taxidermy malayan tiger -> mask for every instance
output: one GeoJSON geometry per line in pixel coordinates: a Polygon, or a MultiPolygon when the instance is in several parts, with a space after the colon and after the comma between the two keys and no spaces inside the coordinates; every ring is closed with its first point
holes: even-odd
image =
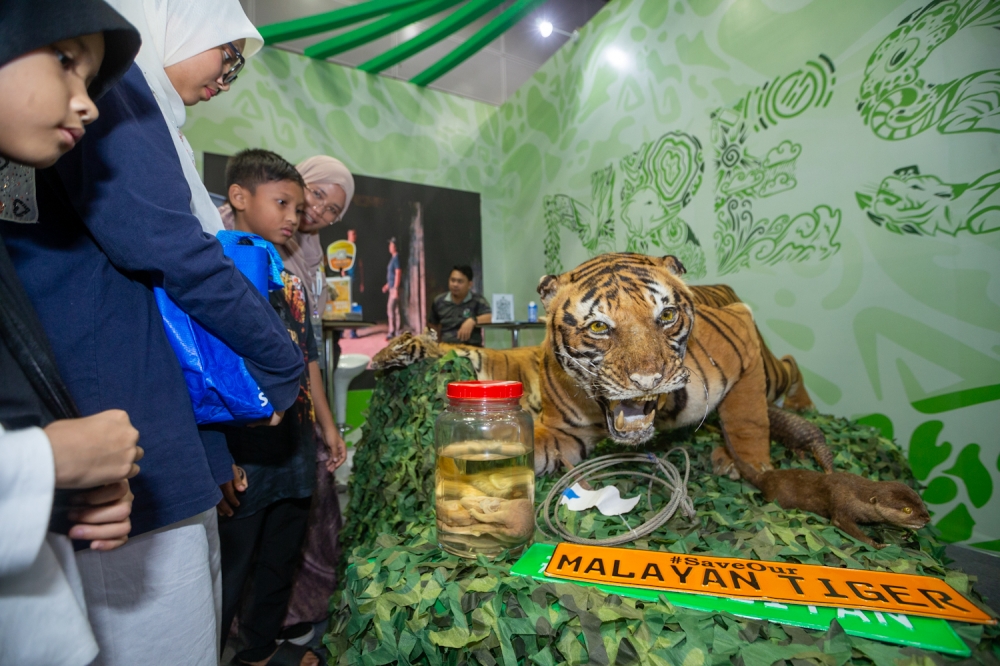
{"type": "MultiPolygon", "coordinates": [[[[547,313],[546,336],[541,346],[496,350],[436,342],[431,335],[402,334],[376,355],[372,365],[377,369],[399,367],[452,351],[471,360],[479,379],[521,380],[525,391],[522,405],[534,417],[535,465],[537,474],[553,472],[562,460],[573,466],[587,456],[599,440],[609,437],[618,443],[636,445],[649,440],[656,430],[701,424],[712,410],[718,410],[723,430],[737,456],[760,470],[771,469],[768,406],[784,396],[784,407],[797,410],[813,407],[796,364],[790,355],[779,360],[764,346],[750,310],[728,286],[688,287],[681,278],[686,270],[673,255],[660,258],[631,253],[608,253],[592,259],[561,275],[546,275],[537,287],[547,313]]],[[[738,478],[738,472],[724,446],[713,451],[714,472],[738,478]]]]}

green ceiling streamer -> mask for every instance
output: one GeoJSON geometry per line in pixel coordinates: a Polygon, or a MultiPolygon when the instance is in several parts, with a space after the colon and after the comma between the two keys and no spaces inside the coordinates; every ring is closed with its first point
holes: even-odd
{"type": "Polygon", "coordinates": [[[380,55],[360,65],[359,69],[374,74],[382,71],[409,58],[461,29],[503,3],[506,0],[469,0],[469,2],[449,16],[415,37],[380,55]]]}
{"type": "Polygon", "coordinates": [[[314,35],[334,30],[392,12],[397,9],[416,4],[423,0],[369,0],[363,3],[320,14],[263,26],[258,29],[267,44],[273,44],[314,35]]]}
{"type": "Polygon", "coordinates": [[[404,27],[445,10],[461,2],[463,0],[423,0],[417,4],[395,12],[379,20],[352,31],[334,37],[306,48],[305,55],[317,59],[325,59],[373,41],[404,27]]]}
{"type": "Polygon", "coordinates": [[[422,86],[426,86],[442,76],[466,60],[516,24],[529,13],[542,4],[547,0],[518,0],[518,1],[457,48],[439,61],[413,78],[410,82],[422,86]]]}

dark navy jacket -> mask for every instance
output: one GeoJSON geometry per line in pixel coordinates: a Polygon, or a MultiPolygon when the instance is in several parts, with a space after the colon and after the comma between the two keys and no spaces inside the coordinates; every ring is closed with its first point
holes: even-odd
{"type": "Polygon", "coordinates": [[[141,473],[131,481],[135,497],[132,516],[133,536],[176,522],[213,507],[221,497],[218,484],[231,462],[222,435],[208,432],[202,442],[178,361],[167,340],[151,288],[158,282],[184,310],[245,358],[249,370],[276,409],[286,409],[297,399],[303,358],[271,306],[222,253],[221,245],[203,231],[190,210],[190,192],[167,126],[138,67],[134,65],[124,79],[99,101],[100,119],[89,127],[85,139],[53,168],[37,172],[39,224],[2,223],[0,230],[19,276],[48,334],[60,372],[84,416],[115,407],[125,410],[140,433],[140,444],[145,450],[141,473]]]}

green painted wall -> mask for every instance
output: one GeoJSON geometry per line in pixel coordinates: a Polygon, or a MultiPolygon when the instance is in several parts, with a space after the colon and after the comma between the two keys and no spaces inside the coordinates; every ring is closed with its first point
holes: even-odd
{"type": "Polygon", "coordinates": [[[992,487],[1000,481],[1000,94],[1000,2],[985,0],[682,0],[614,0],[507,102],[498,108],[268,49],[253,61],[232,92],[192,110],[186,131],[196,150],[228,153],[250,145],[272,148],[294,161],[321,151],[339,157],[359,173],[482,192],[485,292],[514,292],[519,311],[532,298],[539,275],[568,268],[598,252],[628,249],[681,256],[694,283],[728,282],[753,306],[761,330],[774,352],[795,354],[821,410],[865,419],[908,446],[914,470],[929,485],[925,497],[945,538],[1000,550],[1000,515],[992,487]]]}
{"type": "Polygon", "coordinates": [[[624,249],[681,256],[694,283],[728,282],[753,306],[760,329],[777,354],[795,354],[820,410],[867,418],[908,446],[915,471],[930,486],[925,496],[945,537],[1000,550],[1000,516],[992,488],[1000,479],[1000,68],[1000,3],[979,0],[930,3],[919,0],[616,0],[591,20],[577,43],[567,45],[500,109],[502,219],[507,264],[504,288],[526,301],[541,273],[561,271],[599,252],[624,249]]]}

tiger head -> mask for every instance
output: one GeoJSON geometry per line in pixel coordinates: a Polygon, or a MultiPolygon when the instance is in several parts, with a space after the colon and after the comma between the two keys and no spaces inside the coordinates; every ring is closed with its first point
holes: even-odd
{"type": "Polygon", "coordinates": [[[609,433],[615,441],[625,444],[639,444],[651,438],[659,396],[685,387],[690,375],[684,366],[688,338],[694,325],[694,307],[691,293],[680,277],[686,272],[680,261],[672,256],[658,258],[632,253],[610,253],[596,257],[561,275],[547,275],[540,280],[538,291],[548,314],[547,335],[559,366],[603,408],[609,433]]]}
{"type": "MultiPolygon", "coordinates": [[[[957,188],[941,181],[936,175],[920,175],[918,168],[914,166],[895,170],[893,176],[883,179],[867,213],[869,218],[876,224],[898,234],[933,235],[938,231],[954,234],[957,226],[965,222],[949,210],[956,198],[957,188]]],[[[867,203],[868,197],[860,196],[858,202],[867,203]]]]}
{"type": "Polygon", "coordinates": [[[371,367],[376,370],[408,366],[425,358],[440,356],[435,334],[431,331],[422,335],[415,335],[409,332],[405,332],[389,341],[385,347],[375,354],[371,363],[371,367]]]}

